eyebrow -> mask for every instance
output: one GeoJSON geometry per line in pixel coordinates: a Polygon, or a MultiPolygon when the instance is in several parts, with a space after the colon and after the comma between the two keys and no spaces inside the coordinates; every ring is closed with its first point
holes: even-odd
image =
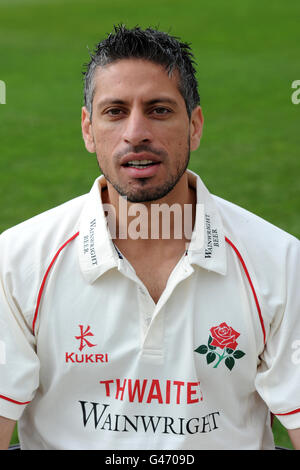
{"type": "MultiPolygon", "coordinates": [[[[176,101],[170,98],[165,96],[161,96],[150,100],[145,102],[146,105],[151,105],[159,103],[167,103],[177,107],[178,105],[176,101]]],[[[128,105],[128,101],[117,99],[112,98],[108,98],[101,101],[97,104],[97,108],[101,108],[107,105],[128,105]]]]}
{"type": "Polygon", "coordinates": [[[151,104],[150,105],[163,102],[164,103],[168,103],[177,106],[177,102],[174,100],[168,97],[162,97],[164,96],[153,99],[147,102],[147,104],[151,104]]]}

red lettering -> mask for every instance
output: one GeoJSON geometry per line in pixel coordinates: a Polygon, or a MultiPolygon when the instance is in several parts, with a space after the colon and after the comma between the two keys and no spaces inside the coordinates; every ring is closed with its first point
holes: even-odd
{"type": "Polygon", "coordinates": [[[166,387],[166,404],[170,404],[170,395],[171,381],[169,380],[167,380],[166,387]]]}
{"type": "Polygon", "coordinates": [[[200,384],[200,382],[187,382],[187,402],[188,404],[200,402],[198,398],[194,399],[193,400],[192,395],[195,395],[197,392],[197,390],[192,390],[192,387],[199,386],[200,384]]]}
{"type": "Polygon", "coordinates": [[[181,387],[184,386],[184,382],[176,381],[174,381],[173,384],[177,386],[177,387],[176,404],[180,404],[180,397],[181,391],[181,387]]]}
{"type": "Polygon", "coordinates": [[[108,355],[107,353],[103,354],[80,354],[73,352],[70,353],[66,352],[65,355],[65,361],[66,363],[70,362],[75,363],[83,363],[108,362],[108,355]]]}
{"type": "MultiPolygon", "coordinates": [[[[106,396],[109,397],[114,394],[116,400],[120,400],[123,401],[125,392],[127,397],[128,392],[128,401],[131,403],[135,402],[142,403],[152,403],[155,399],[160,404],[168,404],[172,403],[180,404],[184,402],[188,404],[193,404],[198,403],[204,399],[200,388],[200,381],[196,382],[188,382],[167,380],[162,382],[158,379],[151,380],[151,385],[149,379],[126,379],[103,380],[98,383],[105,385],[106,396]],[[110,384],[115,384],[115,389],[111,388],[110,384]],[[149,385],[147,390],[148,383],[149,385]]],[[[71,354],[67,357],[70,361],[74,362],[71,354]]]]}
{"type": "Polygon", "coordinates": [[[93,363],[95,361],[92,359],[93,355],[93,354],[88,355],[87,353],[85,356],[85,361],[86,363],[91,362],[93,363]]]}
{"type": "Polygon", "coordinates": [[[66,355],[65,360],[67,362],[69,362],[69,360],[74,363],[75,362],[73,358],[72,357],[74,353],[75,352],[70,353],[66,352],[65,355],[66,355]]]}
{"type": "Polygon", "coordinates": [[[121,396],[120,400],[123,400],[124,393],[126,385],[127,379],[124,379],[124,383],[122,387],[120,385],[120,379],[116,379],[117,388],[116,393],[116,399],[120,398],[119,397],[119,393],[121,392],[121,396]]]}
{"type": "Polygon", "coordinates": [[[100,381],[101,384],[105,384],[106,392],[106,396],[108,396],[109,398],[110,394],[110,389],[109,384],[114,382],[114,380],[107,380],[105,381],[100,381]]]}
{"type": "Polygon", "coordinates": [[[151,403],[151,401],[156,398],[161,405],[163,402],[161,391],[159,383],[159,380],[152,380],[152,382],[148,397],[147,399],[147,403],[151,403]],[[154,389],[156,389],[156,394],[154,394],[154,389]]]}
{"type": "Polygon", "coordinates": [[[133,402],[135,398],[136,392],[138,397],[138,401],[140,404],[143,400],[144,395],[146,386],[147,384],[147,379],[143,380],[142,390],[141,391],[140,385],[140,381],[139,379],[135,380],[135,383],[132,391],[132,380],[130,379],[128,379],[128,388],[129,402],[133,402]]]}
{"type": "Polygon", "coordinates": [[[75,354],[75,360],[77,363],[81,363],[84,362],[84,356],[82,353],[81,355],[75,354]],[[79,358],[80,356],[80,360],[79,358]]]}

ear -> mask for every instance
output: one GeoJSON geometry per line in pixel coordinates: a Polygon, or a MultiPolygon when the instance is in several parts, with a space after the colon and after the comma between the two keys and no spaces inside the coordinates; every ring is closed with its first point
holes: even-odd
{"type": "Polygon", "coordinates": [[[86,108],[87,107],[82,107],[81,123],[82,133],[85,144],[86,149],[91,153],[95,153],[96,149],[95,148],[94,140],[92,130],[92,124],[90,120],[90,115],[86,108]]]}
{"type": "Polygon", "coordinates": [[[204,120],[201,107],[197,106],[192,112],[190,120],[190,145],[191,151],[195,150],[199,147],[202,134],[204,120]]]}

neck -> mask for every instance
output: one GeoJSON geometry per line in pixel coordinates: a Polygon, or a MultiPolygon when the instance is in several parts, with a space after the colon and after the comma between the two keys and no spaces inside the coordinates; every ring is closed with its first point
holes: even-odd
{"type": "Polygon", "coordinates": [[[102,202],[113,206],[115,216],[108,219],[108,224],[112,237],[117,244],[121,240],[131,241],[148,246],[152,241],[163,245],[167,244],[172,240],[177,240],[178,243],[183,242],[188,242],[191,236],[195,220],[196,198],[196,191],[188,185],[188,174],[185,172],[177,184],[165,197],[155,201],[149,201],[141,203],[132,203],[121,197],[109,182],[107,182],[107,190],[102,191],[102,202]]]}

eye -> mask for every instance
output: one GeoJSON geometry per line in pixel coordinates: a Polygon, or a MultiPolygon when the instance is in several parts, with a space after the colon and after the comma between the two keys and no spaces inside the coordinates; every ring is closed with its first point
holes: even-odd
{"type": "Polygon", "coordinates": [[[113,117],[117,117],[123,114],[125,112],[122,109],[118,108],[112,108],[108,109],[105,113],[106,114],[109,116],[113,117]]]}
{"type": "Polygon", "coordinates": [[[102,113],[111,118],[118,118],[124,116],[125,112],[123,109],[119,108],[110,108],[106,110],[102,113]]]}
{"type": "Polygon", "coordinates": [[[168,108],[162,107],[157,107],[152,111],[156,114],[161,115],[165,115],[171,113],[171,112],[168,108]]]}

